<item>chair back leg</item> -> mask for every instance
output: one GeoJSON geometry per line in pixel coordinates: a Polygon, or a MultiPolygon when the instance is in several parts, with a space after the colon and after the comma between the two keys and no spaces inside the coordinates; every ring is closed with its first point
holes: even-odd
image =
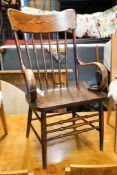
{"type": "Polygon", "coordinates": [[[107,124],[109,124],[111,115],[113,108],[113,102],[111,97],[110,96],[108,104],[107,117],[107,124]]]}

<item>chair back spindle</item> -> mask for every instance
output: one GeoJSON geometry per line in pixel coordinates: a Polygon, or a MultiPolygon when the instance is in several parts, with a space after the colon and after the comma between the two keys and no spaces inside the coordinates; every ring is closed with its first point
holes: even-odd
{"type": "MultiPolygon", "coordinates": [[[[25,13],[10,9],[9,12],[10,13],[9,17],[12,25],[12,29],[14,30],[16,43],[18,48],[18,52],[19,54],[21,66],[23,68],[25,67],[29,69],[32,69],[34,73],[35,73],[38,80],[37,84],[38,83],[41,90],[46,89],[59,87],[61,88],[63,87],[62,76],[63,71],[64,71],[65,77],[65,82],[64,86],[68,87],[69,83],[68,81],[69,79],[69,71],[67,71],[71,68],[68,66],[68,43],[69,45],[68,38],[68,33],[69,33],[73,34],[74,38],[70,40],[71,45],[75,44],[75,48],[76,47],[74,31],[76,27],[75,19],[76,17],[75,10],[71,9],[61,12],[53,14],[45,15],[37,15],[25,14],[25,13]],[[26,33],[30,32],[31,36],[31,40],[27,40],[26,33]],[[19,39],[18,35],[18,31],[22,32],[22,40],[19,39]],[[52,32],[56,33],[56,37],[53,41],[52,39],[52,32]],[[55,85],[56,73],[58,76],[58,86],[56,83],[55,85]],[[37,35],[39,36],[39,40],[35,39],[37,35]],[[63,37],[62,41],[61,39],[61,34],[63,37]],[[50,79],[50,72],[51,74],[51,82],[50,79]],[[62,22],[63,20],[67,22],[62,22]],[[15,19],[14,16],[14,12],[15,14],[15,19]],[[46,36],[46,41],[45,38],[45,34],[46,36]]],[[[74,60],[72,60],[76,63],[75,57],[77,56],[75,53],[76,52],[76,48],[74,49],[74,60]]],[[[78,86],[78,78],[77,75],[75,81],[78,86]]],[[[75,72],[76,70],[75,76],[78,72],[77,70],[77,66],[75,66],[75,72]]]]}

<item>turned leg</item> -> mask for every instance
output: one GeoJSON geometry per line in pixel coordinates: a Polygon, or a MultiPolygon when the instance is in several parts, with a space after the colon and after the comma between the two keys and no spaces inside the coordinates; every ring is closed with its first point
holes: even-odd
{"type": "Polygon", "coordinates": [[[47,138],[46,123],[46,114],[47,113],[43,112],[41,114],[41,133],[42,147],[42,155],[43,169],[46,169],[47,167],[47,138]]]}
{"type": "Polygon", "coordinates": [[[99,104],[99,131],[100,145],[100,150],[103,151],[103,147],[104,133],[104,121],[103,108],[103,102],[100,101],[99,104]]]}
{"type": "Polygon", "coordinates": [[[28,115],[27,126],[26,137],[29,137],[30,129],[31,122],[32,118],[32,110],[30,106],[29,105],[28,115]]]}

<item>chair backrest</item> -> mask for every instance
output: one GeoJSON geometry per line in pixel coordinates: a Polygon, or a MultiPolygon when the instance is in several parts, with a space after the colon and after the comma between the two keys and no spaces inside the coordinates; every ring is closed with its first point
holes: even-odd
{"type": "Polygon", "coordinates": [[[75,81],[77,85],[78,83],[78,74],[76,56],[77,58],[76,49],[75,31],[76,25],[76,14],[74,10],[73,9],[69,9],[64,11],[46,15],[37,15],[27,14],[13,9],[9,9],[8,14],[12,27],[14,31],[16,43],[20,59],[20,61],[22,69],[25,67],[32,69],[37,72],[38,80],[39,85],[41,90],[42,89],[54,88],[56,87],[55,83],[56,73],[58,73],[59,77],[59,81],[60,89],[63,85],[62,82],[62,78],[61,76],[63,71],[65,71],[66,87],[68,87],[68,78],[69,74],[68,59],[68,53],[67,55],[68,49],[68,32],[71,36],[72,34],[72,39],[70,41],[72,44],[73,55],[71,59],[73,59],[75,70],[75,81]],[[49,81],[49,76],[50,72],[52,75],[52,82],[49,81]],[[41,75],[42,71],[44,71],[43,78],[44,81],[42,83],[42,79],[41,75]],[[39,40],[34,40],[37,35],[39,36],[39,40]],[[18,36],[18,31],[22,32],[22,35],[18,36]],[[30,40],[26,37],[30,34],[30,40]],[[45,37],[46,34],[46,40],[45,42],[43,41],[45,37]],[[20,36],[22,39],[22,43],[19,39],[20,36]],[[60,37],[62,34],[62,42],[60,38],[60,37]],[[53,34],[55,39],[53,41],[53,34]],[[26,46],[23,47],[22,44],[26,46]],[[22,49],[25,48],[24,50],[22,49]]]}
{"type": "Polygon", "coordinates": [[[71,164],[70,167],[66,168],[65,169],[65,175],[116,175],[117,173],[117,164],[113,164],[99,165],[83,165],[71,164]]]}
{"type": "Polygon", "coordinates": [[[28,92],[31,98],[31,100],[35,100],[37,95],[36,91],[37,87],[37,83],[39,87],[43,90],[43,89],[56,88],[56,82],[55,84],[56,77],[56,73],[58,77],[58,84],[60,88],[70,86],[74,84],[78,87],[78,75],[79,77],[78,70],[78,64],[81,66],[92,66],[99,67],[101,74],[100,82],[98,87],[96,88],[91,87],[91,90],[101,90],[105,85],[106,74],[106,70],[104,66],[99,63],[92,62],[90,63],[85,63],[81,61],[77,51],[76,39],[76,35],[75,30],[77,26],[76,23],[76,12],[72,9],[68,9],[61,12],[56,12],[51,14],[35,15],[29,14],[19,11],[13,9],[9,9],[8,14],[11,25],[14,32],[17,48],[19,55],[21,67],[23,71],[25,76],[24,76],[28,92]],[[62,82],[62,73],[65,72],[64,77],[65,83],[62,82]],[[72,75],[70,74],[69,69],[73,69],[72,75]],[[38,81],[36,82],[34,74],[35,72],[38,81]],[[52,77],[51,82],[49,77],[51,73],[52,77]],[[70,77],[72,77],[73,82],[71,84],[70,77]],[[72,39],[68,40],[69,36],[72,39]],[[46,35],[46,42],[44,40],[46,35]],[[18,34],[20,30],[20,36],[18,34]],[[38,34],[38,40],[36,40],[38,34]],[[54,35],[54,40],[53,38],[54,35]],[[43,77],[42,75],[43,72],[43,77]]]}

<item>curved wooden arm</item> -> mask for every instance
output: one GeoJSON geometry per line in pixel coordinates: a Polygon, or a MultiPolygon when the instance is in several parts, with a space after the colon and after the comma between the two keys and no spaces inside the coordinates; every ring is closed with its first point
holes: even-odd
{"type": "Polygon", "coordinates": [[[99,83],[98,87],[90,87],[89,89],[94,91],[98,91],[103,89],[106,85],[107,74],[107,70],[103,64],[99,62],[95,62],[85,63],[80,60],[78,56],[77,57],[77,61],[80,66],[96,66],[98,70],[100,70],[101,75],[101,79],[99,83]]]}
{"type": "Polygon", "coordinates": [[[32,101],[36,100],[37,96],[36,90],[37,88],[36,82],[33,71],[30,69],[26,69],[24,66],[23,69],[25,75],[25,79],[28,91],[29,95],[30,95],[31,101],[32,101]]]}

